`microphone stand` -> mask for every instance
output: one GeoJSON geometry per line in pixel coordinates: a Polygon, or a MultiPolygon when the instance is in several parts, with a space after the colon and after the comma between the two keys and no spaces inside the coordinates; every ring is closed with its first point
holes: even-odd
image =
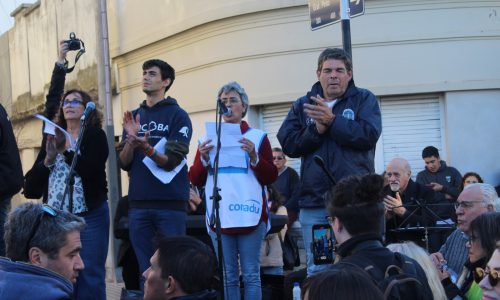
{"type": "MultiPolygon", "coordinates": [[[[419,211],[423,213],[424,223],[428,217],[437,221],[442,221],[452,227],[441,227],[441,229],[446,229],[453,228],[453,224],[451,224],[442,218],[429,208],[429,206],[442,206],[440,205],[448,206],[453,204],[449,204],[437,203],[427,204],[421,201],[422,199],[414,199],[415,204],[411,205],[402,205],[399,207],[415,207],[415,209],[399,224],[398,229],[406,229],[403,227],[405,223],[409,222],[410,218],[419,211]]],[[[429,241],[428,237],[429,229],[435,229],[438,227],[431,227],[423,223],[422,229],[424,230],[424,235],[426,246],[426,250],[429,251],[429,241]]]]}
{"type": "Polygon", "coordinates": [[[224,276],[225,272],[223,261],[223,251],[222,247],[220,214],[219,208],[220,206],[219,201],[222,199],[219,192],[220,190],[217,185],[218,180],[219,158],[221,143],[220,144],[221,132],[221,124],[223,112],[223,108],[220,99],[217,99],[217,106],[216,129],[217,139],[216,146],[216,150],[213,167],[213,192],[211,198],[213,202],[212,208],[212,212],[209,223],[211,227],[215,226],[216,230],[217,249],[218,259],[218,264],[219,286],[220,291],[218,299],[224,300],[224,291],[227,286],[225,283],[226,279],[224,276]]]}
{"type": "Polygon", "coordinates": [[[87,126],[87,118],[89,117],[84,115],[81,119],[80,122],[81,125],[74,150],[74,155],[70,167],[69,173],[65,180],[65,188],[59,210],[63,210],[63,207],[66,200],[66,195],[68,195],[69,207],[69,212],[73,214],[73,197],[74,185],[75,181],[74,177],[76,174],[75,170],[81,143],[84,132],[87,126]]]}

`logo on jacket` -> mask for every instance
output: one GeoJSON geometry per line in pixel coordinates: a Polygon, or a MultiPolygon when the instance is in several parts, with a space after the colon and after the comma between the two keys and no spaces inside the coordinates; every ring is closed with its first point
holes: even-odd
{"type": "Polygon", "coordinates": [[[445,176],[447,182],[450,183],[451,183],[451,176],[445,176]]]}
{"type": "Polygon", "coordinates": [[[309,125],[307,126],[314,124],[315,124],[315,120],[312,118],[308,117],[307,119],[306,117],[306,125],[309,125]]]}
{"type": "Polygon", "coordinates": [[[244,202],[250,202],[250,204],[237,204],[239,203],[234,204],[230,204],[228,208],[231,211],[252,212],[250,213],[260,214],[260,202],[257,202],[259,201],[252,199],[248,200],[244,202]]]}
{"type": "Polygon", "coordinates": [[[344,110],[342,113],[342,116],[347,119],[352,120],[356,119],[355,118],[355,115],[353,110],[349,108],[345,109],[344,110]]]}
{"type": "Polygon", "coordinates": [[[150,121],[152,122],[141,124],[140,127],[140,132],[144,132],[148,131],[153,132],[157,130],[160,131],[165,132],[163,131],[168,131],[168,125],[166,124],[161,123],[157,123],[154,121],[150,121]]]}
{"type": "Polygon", "coordinates": [[[186,138],[188,138],[188,136],[189,128],[186,126],[182,127],[179,131],[179,133],[184,134],[182,135],[186,138]]]}

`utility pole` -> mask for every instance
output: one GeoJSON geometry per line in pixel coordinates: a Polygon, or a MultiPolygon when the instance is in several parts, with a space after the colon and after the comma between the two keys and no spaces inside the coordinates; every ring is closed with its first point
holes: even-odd
{"type": "MultiPolygon", "coordinates": [[[[108,191],[108,199],[110,210],[110,232],[113,233],[113,221],[119,196],[118,186],[118,171],[117,158],[115,148],[113,116],[111,97],[110,57],[109,56],[109,42],[107,16],[106,0],[99,0],[97,17],[98,31],[98,38],[97,42],[98,48],[97,54],[98,58],[98,92],[99,102],[105,106],[105,129],[107,137],[109,152],[107,167],[108,191]]],[[[107,261],[112,265],[110,266],[112,282],[116,283],[115,261],[117,245],[115,240],[112,234],[110,234],[110,241],[107,261]]]]}

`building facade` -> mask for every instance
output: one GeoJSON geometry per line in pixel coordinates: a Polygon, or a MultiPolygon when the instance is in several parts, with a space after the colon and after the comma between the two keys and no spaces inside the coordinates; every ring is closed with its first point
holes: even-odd
{"type": "MultiPolygon", "coordinates": [[[[433,145],[440,149],[442,158],[461,172],[476,171],[488,182],[494,185],[500,184],[500,163],[497,155],[500,151],[500,70],[500,1],[432,0],[365,0],[365,15],[351,19],[352,43],[355,81],[358,86],[372,90],[379,97],[383,118],[383,133],[377,146],[376,165],[377,172],[382,172],[387,162],[395,156],[407,157],[415,174],[425,166],[420,155],[424,146],[433,145]]],[[[215,120],[216,91],[225,83],[235,80],[244,86],[250,98],[251,111],[247,117],[251,125],[266,130],[273,146],[278,146],[276,133],[292,102],[306,92],[316,80],[316,61],[318,55],[325,47],[342,47],[340,23],[314,31],[310,30],[309,12],[306,0],[276,0],[268,1],[246,0],[189,0],[167,1],[107,0],[110,53],[113,79],[113,113],[115,136],[120,136],[123,111],[135,108],[144,98],[141,88],[142,62],[151,58],[165,59],[176,69],[176,80],[169,92],[191,116],[194,132],[189,157],[191,164],[197,145],[197,139],[204,134],[204,122],[215,120]]],[[[68,75],[68,85],[80,87],[97,95],[97,1],[88,0],[54,1],[42,0],[35,4],[22,7],[15,12],[15,27],[0,37],[0,63],[2,75],[1,90],[2,103],[7,103],[14,122],[25,171],[30,167],[40,146],[41,123],[30,117],[33,113],[41,111],[57,52],[58,40],[67,38],[73,30],[85,43],[87,50],[73,73],[68,75]]],[[[122,190],[126,192],[128,183],[123,178],[122,190]]],[[[298,167],[298,161],[291,160],[291,166],[298,167]]]]}

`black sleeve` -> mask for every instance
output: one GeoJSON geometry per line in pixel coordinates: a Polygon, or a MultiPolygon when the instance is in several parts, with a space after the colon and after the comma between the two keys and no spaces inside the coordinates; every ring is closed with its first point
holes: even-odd
{"type": "Polygon", "coordinates": [[[53,120],[57,113],[60,105],[61,98],[64,92],[64,88],[66,72],[65,72],[64,68],[56,64],[52,73],[51,81],[48,93],[46,97],[45,110],[45,116],[49,119],[53,120]]]}
{"type": "MultiPolygon", "coordinates": [[[[84,180],[96,176],[95,172],[105,165],[109,152],[106,136],[102,129],[90,126],[92,127],[87,127],[86,131],[82,140],[81,149],[75,168],[78,175],[84,180]]],[[[66,164],[71,165],[74,154],[74,151],[65,151],[64,153],[66,164]]]]}
{"type": "Polygon", "coordinates": [[[447,299],[451,300],[457,296],[461,296],[461,293],[459,288],[453,283],[449,277],[442,280],[441,283],[445,291],[447,298],[447,299]]]}
{"type": "Polygon", "coordinates": [[[43,196],[45,203],[47,194],[48,182],[50,172],[48,168],[44,165],[44,161],[46,154],[45,147],[46,141],[46,137],[44,134],[42,141],[41,149],[32,167],[26,174],[24,178],[24,184],[23,193],[26,198],[31,199],[38,199],[43,196]]]}
{"type": "Polygon", "coordinates": [[[288,210],[289,210],[297,212],[300,210],[298,201],[300,189],[300,181],[299,177],[297,173],[294,169],[289,168],[289,180],[288,185],[290,196],[285,206],[288,210]]]}

